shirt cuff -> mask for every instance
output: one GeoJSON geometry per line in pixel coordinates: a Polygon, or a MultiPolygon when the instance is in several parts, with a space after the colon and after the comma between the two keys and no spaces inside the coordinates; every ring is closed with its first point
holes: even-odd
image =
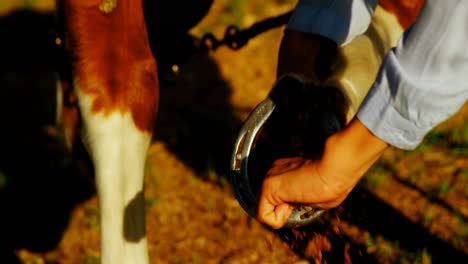
{"type": "Polygon", "coordinates": [[[357,114],[358,119],[377,137],[395,147],[408,150],[415,149],[423,139],[429,129],[419,127],[415,124],[401,115],[393,105],[391,100],[383,93],[379,87],[374,85],[371,89],[362,103],[357,114]]]}

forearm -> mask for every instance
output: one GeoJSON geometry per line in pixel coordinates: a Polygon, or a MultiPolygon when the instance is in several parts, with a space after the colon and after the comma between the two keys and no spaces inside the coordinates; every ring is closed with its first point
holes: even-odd
{"type": "Polygon", "coordinates": [[[318,174],[332,184],[333,188],[337,191],[333,192],[338,195],[342,192],[348,193],[357,183],[366,172],[380,157],[383,152],[389,145],[374,135],[357,119],[353,119],[346,128],[328,138],[326,142],[324,152],[322,157],[319,161],[315,162],[316,169],[318,174]]]}
{"type": "Polygon", "coordinates": [[[322,166],[332,169],[333,167],[341,169],[339,172],[345,175],[353,175],[360,178],[381,155],[384,150],[388,147],[387,143],[377,137],[362,124],[359,120],[355,118],[350,122],[346,128],[330,137],[326,143],[324,155],[320,162],[322,166]],[[340,163],[340,167],[336,165],[340,163]]]}

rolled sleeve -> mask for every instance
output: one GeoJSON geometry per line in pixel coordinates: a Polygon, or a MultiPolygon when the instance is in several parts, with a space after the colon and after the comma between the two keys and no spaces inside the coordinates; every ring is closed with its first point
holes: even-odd
{"type": "MultiPolygon", "coordinates": [[[[414,149],[422,140],[427,131],[427,128],[419,127],[416,123],[411,121],[408,117],[401,113],[400,113],[398,108],[394,106],[394,103],[382,87],[384,85],[380,84],[382,86],[376,85],[373,86],[362,103],[357,114],[358,119],[375,135],[391,145],[404,149],[414,149]]],[[[381,79],[383,82],[388,81],[387,76],[382,74],[381,79]]]]}
{"type": "Polygon", "coordinates": [[[377,5],[378,0],[299,0],[287,25],[287,29],[297,31],[318,34],[330,38],[340,45],[345,45],[355,37],[365,32],[370,24],[373,13],[377,5]]]}
{"type": "Polygon", "coordinates": [[[468,30],[465,26],[468,22],[468,3],[464,1],[451,0],[447,1],[426,0],[418,19],[414,25],[404,33],[396,48],[391,50],[384,60],[374,83],[360,107],[357,116],[362,123],[379,138],[396,147],[404,149],[415,149],[431,129],[457,112],[463,105],[468,97],[468,53],[465,48],[468,41],[468,30]]]}

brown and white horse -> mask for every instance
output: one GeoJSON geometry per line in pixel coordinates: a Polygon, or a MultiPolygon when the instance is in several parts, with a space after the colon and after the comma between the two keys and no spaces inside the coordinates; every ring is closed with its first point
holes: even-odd
{"type": "MultiPolygon", "coordinates": [[[[146,155],[151,139],[159,98],[156,62],[150,49],[141,0],[59,0],[64,26],[64,44],[71,58],[73,88],[77,98],[83,124],[81,136],[94,164],[97,192],[100,205],[101,251],[101,263],[106,264],[133,263],[131,264],[149,263],[145,230],[145,206],[143,192],[143,183],[146,155]]],[[[405,28],[413,21],[419,6],[416,2],[406,4],[402,1],[382,1],[374,17],[372,25],[365,35],[359,37],[342,49],[340,74],[333,75],[335,80],[346,92],[351,101],[352,110],[347,116],[352,116],[365,95],[377,72],[378,67],[384,55],[396,42],[405,28]]]]}

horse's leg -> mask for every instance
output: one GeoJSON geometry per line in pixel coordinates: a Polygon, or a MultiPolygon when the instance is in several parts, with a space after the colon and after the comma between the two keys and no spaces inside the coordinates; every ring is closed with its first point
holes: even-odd
{"type": "Polygon", "coordinates": [[[129,0],[118,0],[112,9],[101,10],[99,1],[84,1],[64,0],[63,10],[66,23],[66,43],[71,53],[74,85],[83,121],[82,138],[94,164],[97,189],[100,207],[101,253],[101,264],[148,263],[147,243],[145,233],[145,207],[143,191],[144,170],[147,151],[151,140],[151,136],[158,100],[158,85],[156,65],[149,46],[141,1],[129,0]]]}

